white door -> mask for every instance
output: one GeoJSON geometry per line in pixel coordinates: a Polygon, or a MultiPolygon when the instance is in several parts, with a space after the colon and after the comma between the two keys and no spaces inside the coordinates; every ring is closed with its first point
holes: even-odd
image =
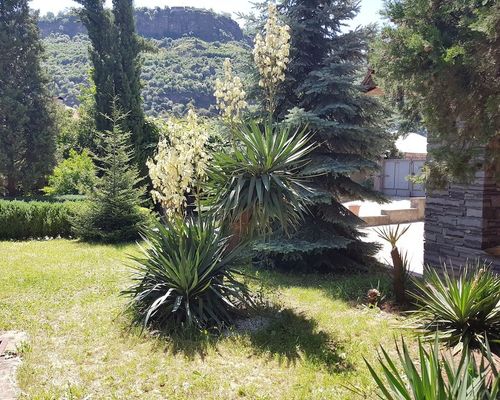
{"type": "Polygon", "coordinates": [[[409,176],[421,174],[420,173],[425,161],[416,161],[400,159],[386,159],[384,163],[383,193],[392,196],[410,197],[411,196],[425,196],[425,192],[421,184],[414,184],[409,180],[409,176]]]}
{"type": "MultiPolygon", "coordinates": [[[[411,194],[409,194],[413,197],[418,197],[425,196],[425,192],[424,188],[422,184],[413,183],[411,186],[411,194]]],[[[416,176],[420,175],[425,162],[425,161],[420,160],[416,160],[412,162],[412,176],[416,176]]]]}
{"type": "Polygon", "coordinates": [[[396,195],[399,196],[406,197],[410,196],[411,190],[411,184],[408,178],[411,172],[411,160],[398,160],[396,163],[396,195]]]}

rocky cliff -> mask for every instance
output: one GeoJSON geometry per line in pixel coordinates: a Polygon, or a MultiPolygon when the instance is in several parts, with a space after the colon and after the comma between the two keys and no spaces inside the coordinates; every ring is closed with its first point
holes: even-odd
{"type": "MultiPolygon", "coordinates": [[[[136,24],[138,33],[143,37],[159,39],[168,38],[194,37],[209,42],[218,42],[240,41],[245,38],[238,24],[228,16],[217,14],[208,10],[185,7],[158,8],[153,9],[141,8],[136,9],[136,24]]],[[[72,37],[81,33],[86,33],[85,27],[81,23],[75,14],[59,14],[58,16],[48,15],[41,18],[39,24],[42,36],[46,37],[52,34],[63,34],[72,37]]]]}

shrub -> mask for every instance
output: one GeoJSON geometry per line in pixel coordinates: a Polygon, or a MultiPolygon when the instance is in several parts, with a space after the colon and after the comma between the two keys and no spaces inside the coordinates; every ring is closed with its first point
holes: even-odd
{"type": "Polygon", "coordinates": [[[174,330],[180,327],[193,327],[201,329],[221,327],[230,322],[235,315],[253,304],[246,285],[236,280],[235,276],[240,274],[236,268],[241,261],[241,246],[228,251],[228,238],[224,237],[211,218],[196,220],[177,219],[156,224],[156,228],[145,231],[144,236],[147,245],[143,250],[143,256],[135,258],[133,285],[123,293],[132,297],[130,306],[134,312],[136,322],[145,326],[152,325],[167,329],[174,330]]]}
{"type": "Polygon", "coordinates": [[[389,354],[382,347],[379,362],[383,371],[381,375],[377,374],[370,364],[365,360],[366,364],[380,391],[379,398],[389,400],[495,400],[500,393],[500,380],[490,352],[486,360],[482,357],[479,363],[475,360],[473,355],[466,348],[462,353],[458,363],[452,355],[441,355],[437,337],[434,344],[428,351],[419,340],[418,349],[418,363],[413,361],[404,340],[402,342],[402,349],[397,347],[398,358],[402,368],[400,372],[389,354]]]}
{"type": "Polygon", "coordinates": [[[79,195],[88,194],[94,187],[96,183],[96,169],[87,149],[80,154],[74,150],[70,150],[69,157],[61,162],[54,170],[52,174],[48,179],[49,185],[42,190],[49,195],[79,195]]]}
{"type": "Polygon", "coordinates": [[[12,201],[0,200],[0,240],[20,240],[32,238],[55,237],[70,237],[72,234],[71,220],[83,203],[81,202],[49,202],[35,201],[31,202],[21,201],[12,201]]]}
{"type": "Polygon", "coordinates": [[[456,275],[444,268],[441,276],[434,270],[428,270],[425,280],[415,282],[418,292],[412,296],[420,303],[420,308],[416,313],[416,326],[430,337],[438,330],[440,338],[449,345],[453,346],[461,342],[472,347],[481,347],[485,340],[485,334],[492,343],[500,341],[500,278],[485,267],[480,265],[473,266],[467,265],[456,275]]]}

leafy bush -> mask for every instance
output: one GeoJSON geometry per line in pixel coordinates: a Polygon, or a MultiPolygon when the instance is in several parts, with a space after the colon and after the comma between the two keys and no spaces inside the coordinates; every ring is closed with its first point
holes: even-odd
{"type": "Polygon", "coordinates": [[[253,304],[246,285],[234,279],[236,275],[240,274],[236,268],[241,261],[241,246],[228,251],[228,238],[224,237],[211,218],[194,221],[179,219],[156,224],[156,228],[145,231],[144,236],[147,245],[143,250],[143,256],[135,258],[133,285],[123,293],[132,297],[131,307],[135,314],[135,321],[145,326],[150,325],[173,330],[180,327],[193,327],[203,329],[222,326],[230,322],[235,315],[253,304]]]}
{"type": "Polygon", "coordinates": [[[44,188],[44,192],[50,195],[55,195],[88,194],[94,187],[96,183],[96,169],[92,159],[87,150],[84,150],[80,155],[73,149],[69,152],[69,157],[57,165],[52,174],[48,179],[49,182],[48,186],[44,188]]]}
{"type": "Polygon", "coordinates": [[[449,345],[453,346],[461,342],[475,348],[480,347],[484,344],[485,334],[492,343],[500,341],[500,278],[485,267],[480,265],[472,266],[465,266],[456,276],[445,267],[441,277],[436,270],[429,270],[424,280],[415,282],[419,292],[412,295],[422,307],[416,313],[417,328],[427,333],[427,338],[439,330],[439,337],[449,345]]]}
{"type": "Polygon", "coordinates": [[[48,202],[34,201],[30,202],[20,201],[12,201],[0,200],[0,240],[20,240],[32,238],[55,237],[70,237],[72,234],[72,229],[71,220],[78,210],[84,203],[80,202],[48,202]]]}
{"type": "Polygon", "coordinates": [[[472,354],[467,350],[463,351],[459,361],[455,360],[452,355],[442,356],[437,338],[431,349],[427,350],[419,340],[418,363],[413,361],[404,340],[402,342],[402,349],[397,347],[398,357],[403,371],[400,372],[389,354],[382,348],[378,359],[383,371],[381,375],[377,374],[372,366],[365,360],[370,372],[380,391],[379,398],[390,400],[495,400],[500,393],[500,380],[491,355],[477,363],[472,354]]]}
{"type": "Polygon", "coordinates": [[[269,229],[271,223],[276,222],[286,231],[298,224],[306,209],[304,193],[309,191],[298,172],[307,162],[307,156],[314,147],[301,130],[291,134],[289,128],[283,126],[276,128],[270,123],[266,123],[261,127],[255,121],[243,125],[234,133],[241,144],[228,153],[221,152],[214,156],[214,166],[210,172],[210,185],[214,193],[213,206],[223,220],[231,223],[240,222],[243,218],[247,218],[249,234],[255,232],[262,233],[269,229]]]}

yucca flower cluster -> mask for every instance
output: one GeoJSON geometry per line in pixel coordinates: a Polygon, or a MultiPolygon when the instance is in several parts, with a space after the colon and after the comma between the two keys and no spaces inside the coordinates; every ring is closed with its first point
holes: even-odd
{"type": "Polygon", "coordinates": [[[242,111],[247,107],[247,103],[245,99],[246,93],[243,87],[243,83],[240,77],[234,75],[230,59],[225,59],[223,66],[224,71],[224,75],[223,79],[216,78],[215,87],[215,95],[217,104],[217,108],[221,111],[223,117],[227,120],[232,122],[236,119],[239,119],[242,111]]]}
{"type": "Polygon", "coordinates": [[[259,84],[265,90],[268,97],[270,112],[273,113],[275,106],[275,101],[278,85],[285,80],[285,73],[289,62],[290,48],[290,27],[279,23],[276,6],[270,3],[268,11],[268,19],[265,28],[265,35],[257,34],[253,53],[255,62],[261,76],[259,84]]]}
{"type": "Polygon", "coordinates": [[[167,215],[180,214],[182,215],[187,205],[186,194],[192,193],[198,184],[205,178],[209,156],[206,147],[209,137],[208,132],[200,122],[197,115],[193,110],[189,110],[187,117],[183,119],[170,119],[166,125],[166,131],[160,139],[155,157],[147,162],[153,186],[152,195],[154,201],[162,205],[167,215]]]}

